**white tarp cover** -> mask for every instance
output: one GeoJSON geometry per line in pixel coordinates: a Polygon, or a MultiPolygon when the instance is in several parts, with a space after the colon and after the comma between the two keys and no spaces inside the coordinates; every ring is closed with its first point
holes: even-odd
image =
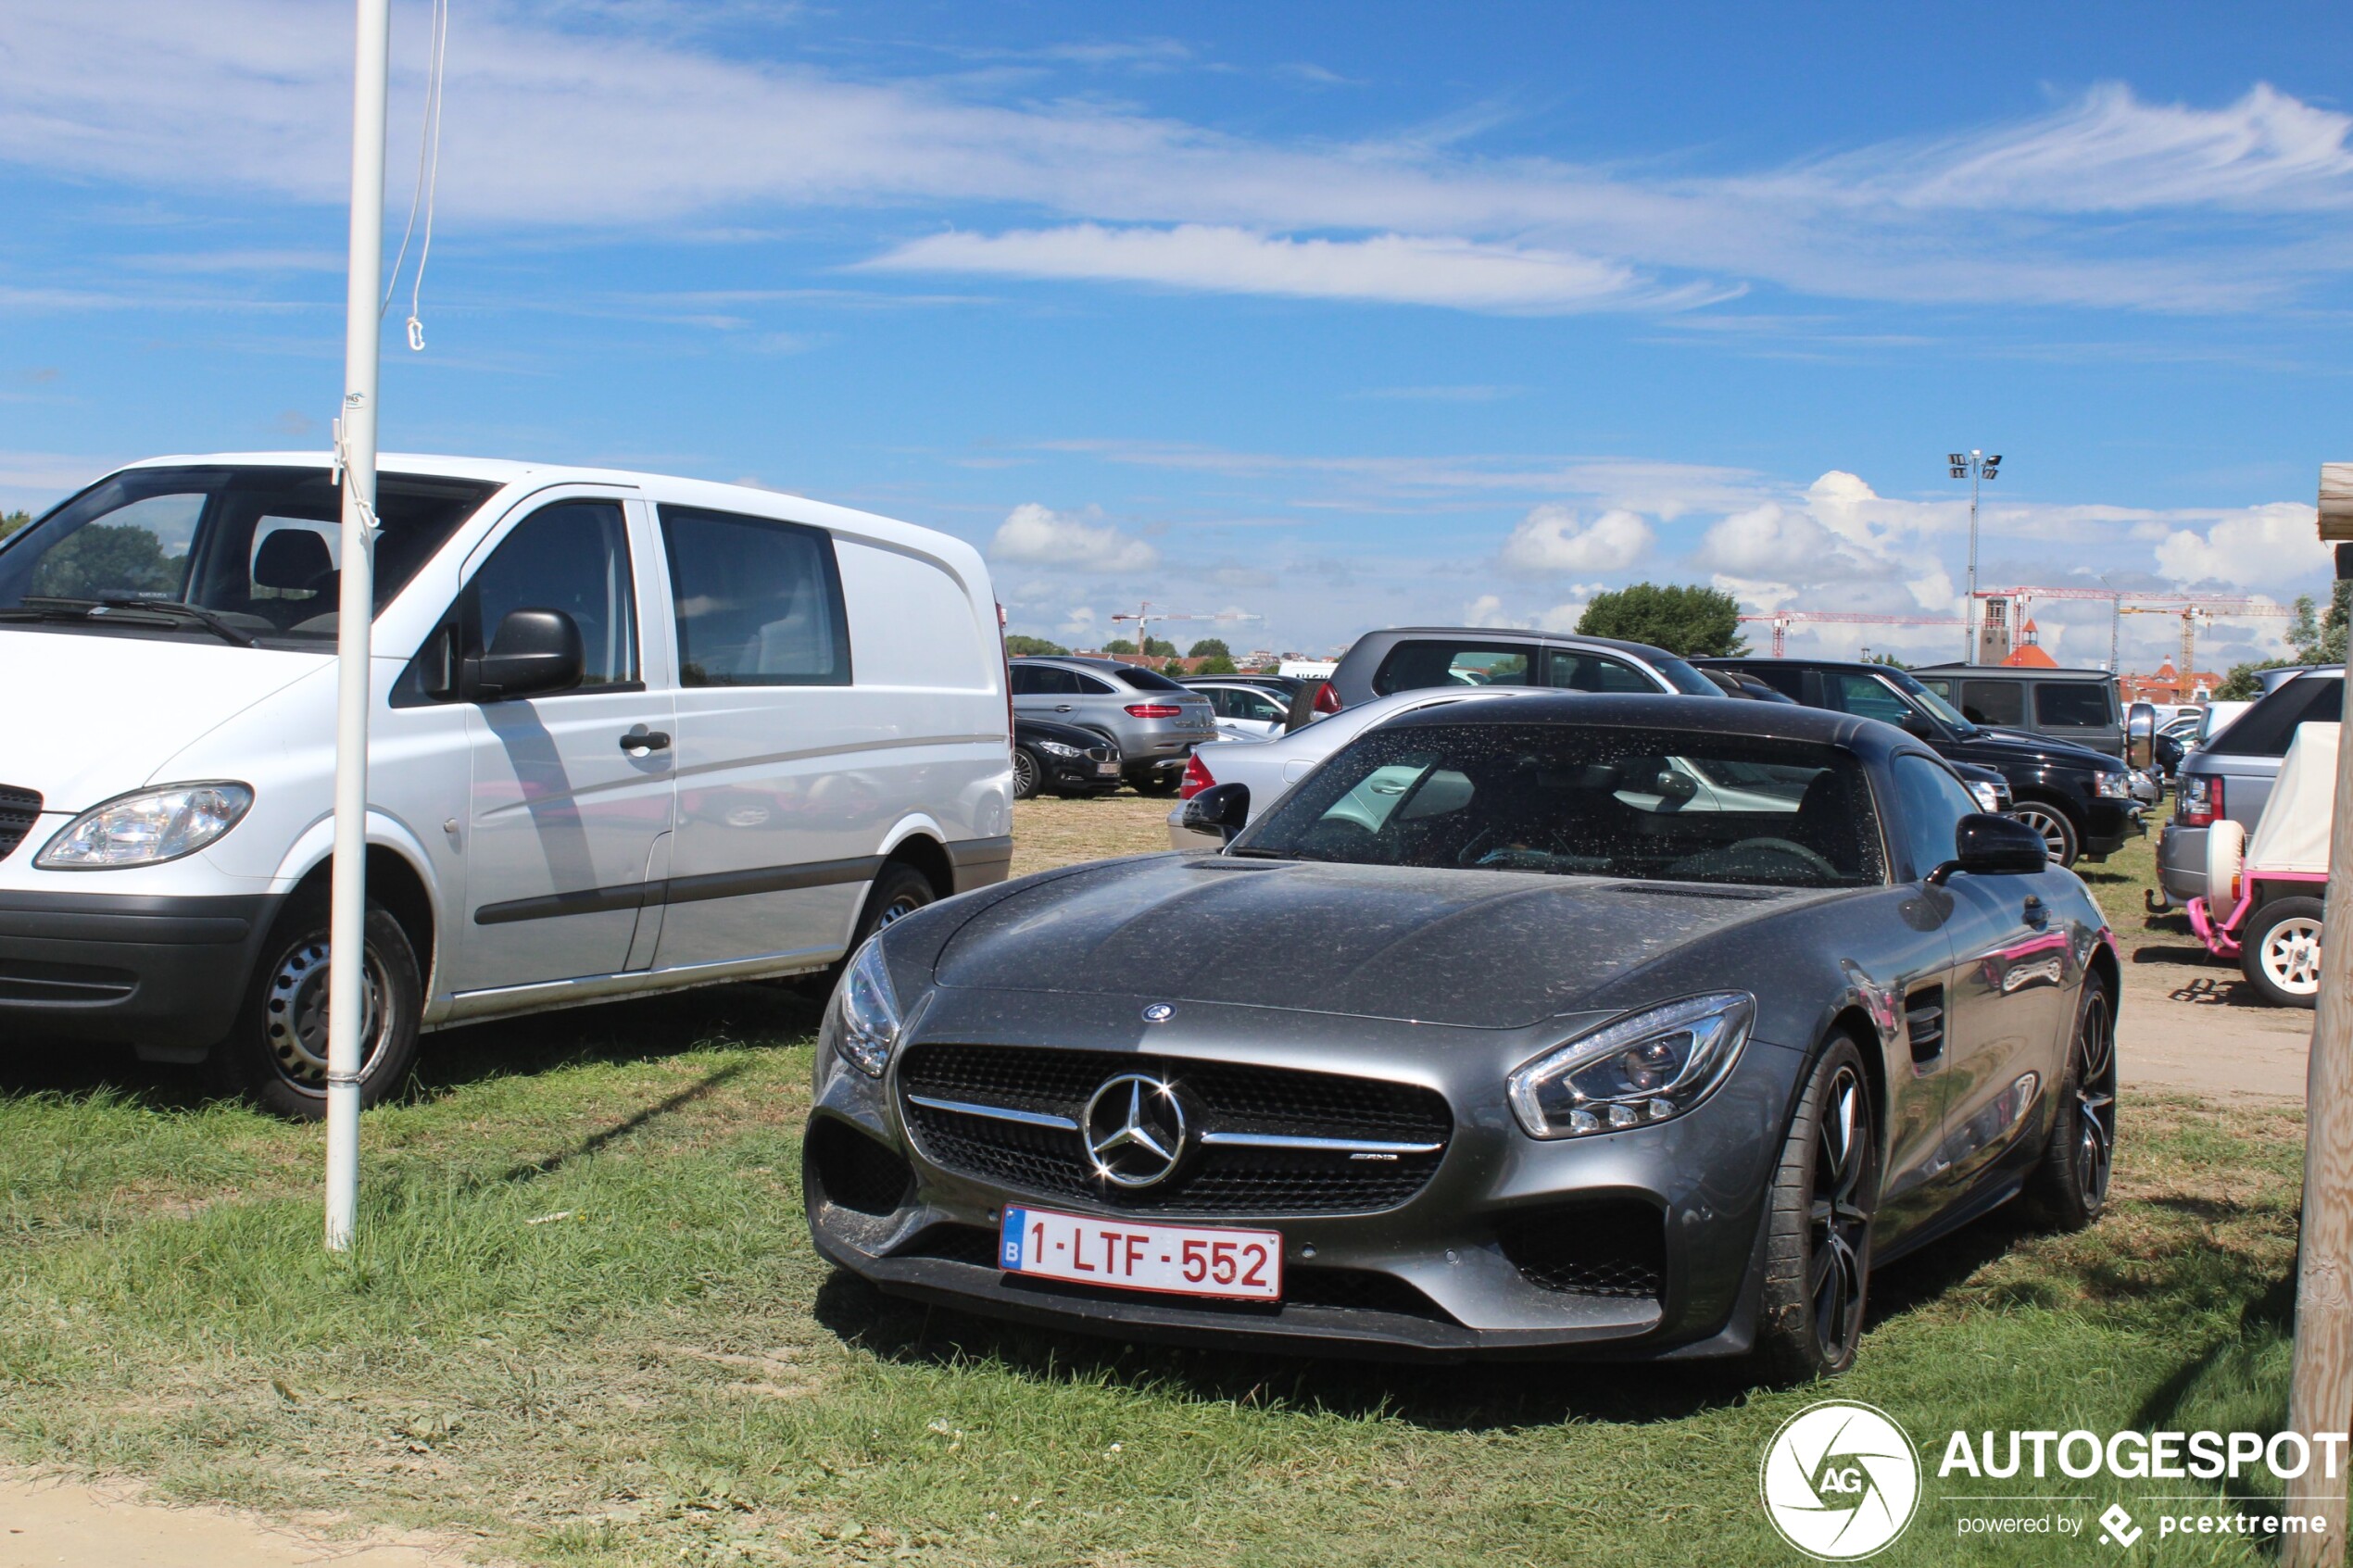
{"type": "Polygon", "coordinates": [[[2248,872],[2327,872],[2341,725],[2309,721],[2300,725],[2282,762],[2276,784],[2247,846],[2245,860],[2248,872]]]}

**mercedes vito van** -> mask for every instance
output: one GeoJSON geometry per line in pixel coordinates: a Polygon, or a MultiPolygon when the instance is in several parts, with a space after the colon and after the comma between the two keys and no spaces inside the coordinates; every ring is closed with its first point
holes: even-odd
{"type": "MultiPolygon", "coordinates": [[[[1009,711],[998,618],[984,562],[970,546],[929,530],[774,492],[635,473],[390,455],[380,461],[371,687],[364,1098],[378,1100],[408,1072],[421,1029],[724,980],[823,972],[897,913],[1005,875],[1011,854],[1009,711]]],[[[339,542],[339,487],[323,457],[252,455],[156,459],[107,476],[0,544],[0,1039],[126,1041],[148,1060],[211,1062],[221,1084],[293,1116],[322,1110],[339,542]]]]}

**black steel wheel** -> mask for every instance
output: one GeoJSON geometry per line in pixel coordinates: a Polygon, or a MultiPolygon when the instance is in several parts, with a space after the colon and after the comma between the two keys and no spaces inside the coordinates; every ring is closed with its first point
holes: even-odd
{"type": "MultiPolygon", "coordinates": [[[[321,886],[291,899],[271,932],[235,1031],[214,1049],[210,1060],[217,1087],[294,1120],[318,1120],[324,1116],[327,1085],[330,920],[326,890],[321,886]]],[[[405,1079],[415,1060],[423,998],[420,965],[407,935],[390,911],[371,903],[366,913],[360,1077],[361,1105],[378,1104],[405,1079]]]]}
{"type": "Polygon", "coordinates": [[[1801,1095],[1768,1198],[1766,1276],[1755,1351],[1760,1371],[1769,1383],[1796,1383],[1834,1375],[1850,1367],[1859,1348],[1865,1317],[1881,1165],[1875,1107],[1859,1050],[1852,1040],[1840,1035],[1827,1045],[1801,1095]]]}
{"type": "Polygon", "coordinates": [[[2096,981],[2086,981],[2078,1010],[2078,1020],[2064,1076],[2059,1085],[2048,1144],[2032,1180],[2031,1197],[2035,1208],[2055,1229],[2079,1230],[2094,1223],[2105,1210],[2113,1167],[2117,1137],[2118,1074],[2113,1007],[2105,988],[2096,981]]]}

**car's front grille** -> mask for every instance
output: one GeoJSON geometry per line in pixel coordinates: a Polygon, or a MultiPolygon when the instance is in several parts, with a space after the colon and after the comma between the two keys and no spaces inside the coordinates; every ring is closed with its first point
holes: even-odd
{"type": "Polygon", "coordinates": [[[33,827],[42,810],[43,797],[39,793],[0,784],[0,859],[6,859],[33,827]]]}
{"type": "Polygon", "coordinates": [[[1284,1214],[1375,1211],[1403,1204],[1423,1187],[1442,1158],[1453,1123],[1442,1095],[1420,1086],[1286,1069],[1040,1048],[929,1043],[909,1048],[897,1070],[901,1109],[923,1153],[946,1169],[1044,1197],[1176,1212],[1284,1214]],[[1186,1110],[1188,1147],[1171,1174],[1151,1186],[1126,1189],[1097,1178],[1079,1124],[1095,1092],[1114,1077],[1140,1072],[1173,1084],[1186,1110]],[[1026,1116],[1027,1121],[980,1113],[982,1108],[1026,1116]]]}
{"type": "Polygon", "coordinates": [[[1504,1225],[1500,1237],[1505,1255],[1527,1281],[1541,1288],[1569,1295],[1621,1298],[1660,1299],[1665,1275],[1665,1230],[1660,1211],[1644,1203],[1631,1199],[1575,1204],[1522,1216],[1504,1225]]]}
{"type": "Polygon", "coordinates": [[[1099,765],[1117,760],[1116,755],[1109,746],[1097,746],[1088,748],[1083,754],[1086,759],[1099,765]]]}

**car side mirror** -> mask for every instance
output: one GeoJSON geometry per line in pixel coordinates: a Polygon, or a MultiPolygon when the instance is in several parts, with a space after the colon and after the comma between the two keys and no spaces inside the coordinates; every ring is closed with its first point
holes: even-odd
{"type": "Polygon", "coordinates": [[[1215,834],[1224,843],[1230,843],[1247,823],[1250,807],[1249,786],[1239,784],[1224,784],[1206,788],[1185,802],[1179,823],[1189,831],[1215,834]]]}
{"type": "Polygon", "coordinates": [[[1941,737],[1939,729],[1927,715],[1916,709],[1908,709],[1899,722],[1901,728],[1917,738],[1931,741],[1941,737]]]}
{"type": "Polygon", "coordinates": [[[499,623],[487,652],[473,661],[472,694],[478,701],[506,700],[568,690],[581,685],[585,676],[585,651],[580,631],[570,614],[557,609],[526,608],[510,611],[499,623]]]}
{"type": "Polygon", "coordinates": [[[1955,873],[1984,875],[2024,874],[2043,871],[2048,863],[2048,847],[2040,831],[2011,817],[1975,812],[1961,818],[1957,825],[1955,858],[1927,873],[1926,882],[1940,885],[1955,873]]]}
{"type": "Polygon", "coordinates": [[[2128,768],[2140,771],[2148,771],[2152,762],[2156,727],[2156,711],[2152,704],[2135,701],[2129,709],[2125,721],[2123,759],[2128,768]]]}

